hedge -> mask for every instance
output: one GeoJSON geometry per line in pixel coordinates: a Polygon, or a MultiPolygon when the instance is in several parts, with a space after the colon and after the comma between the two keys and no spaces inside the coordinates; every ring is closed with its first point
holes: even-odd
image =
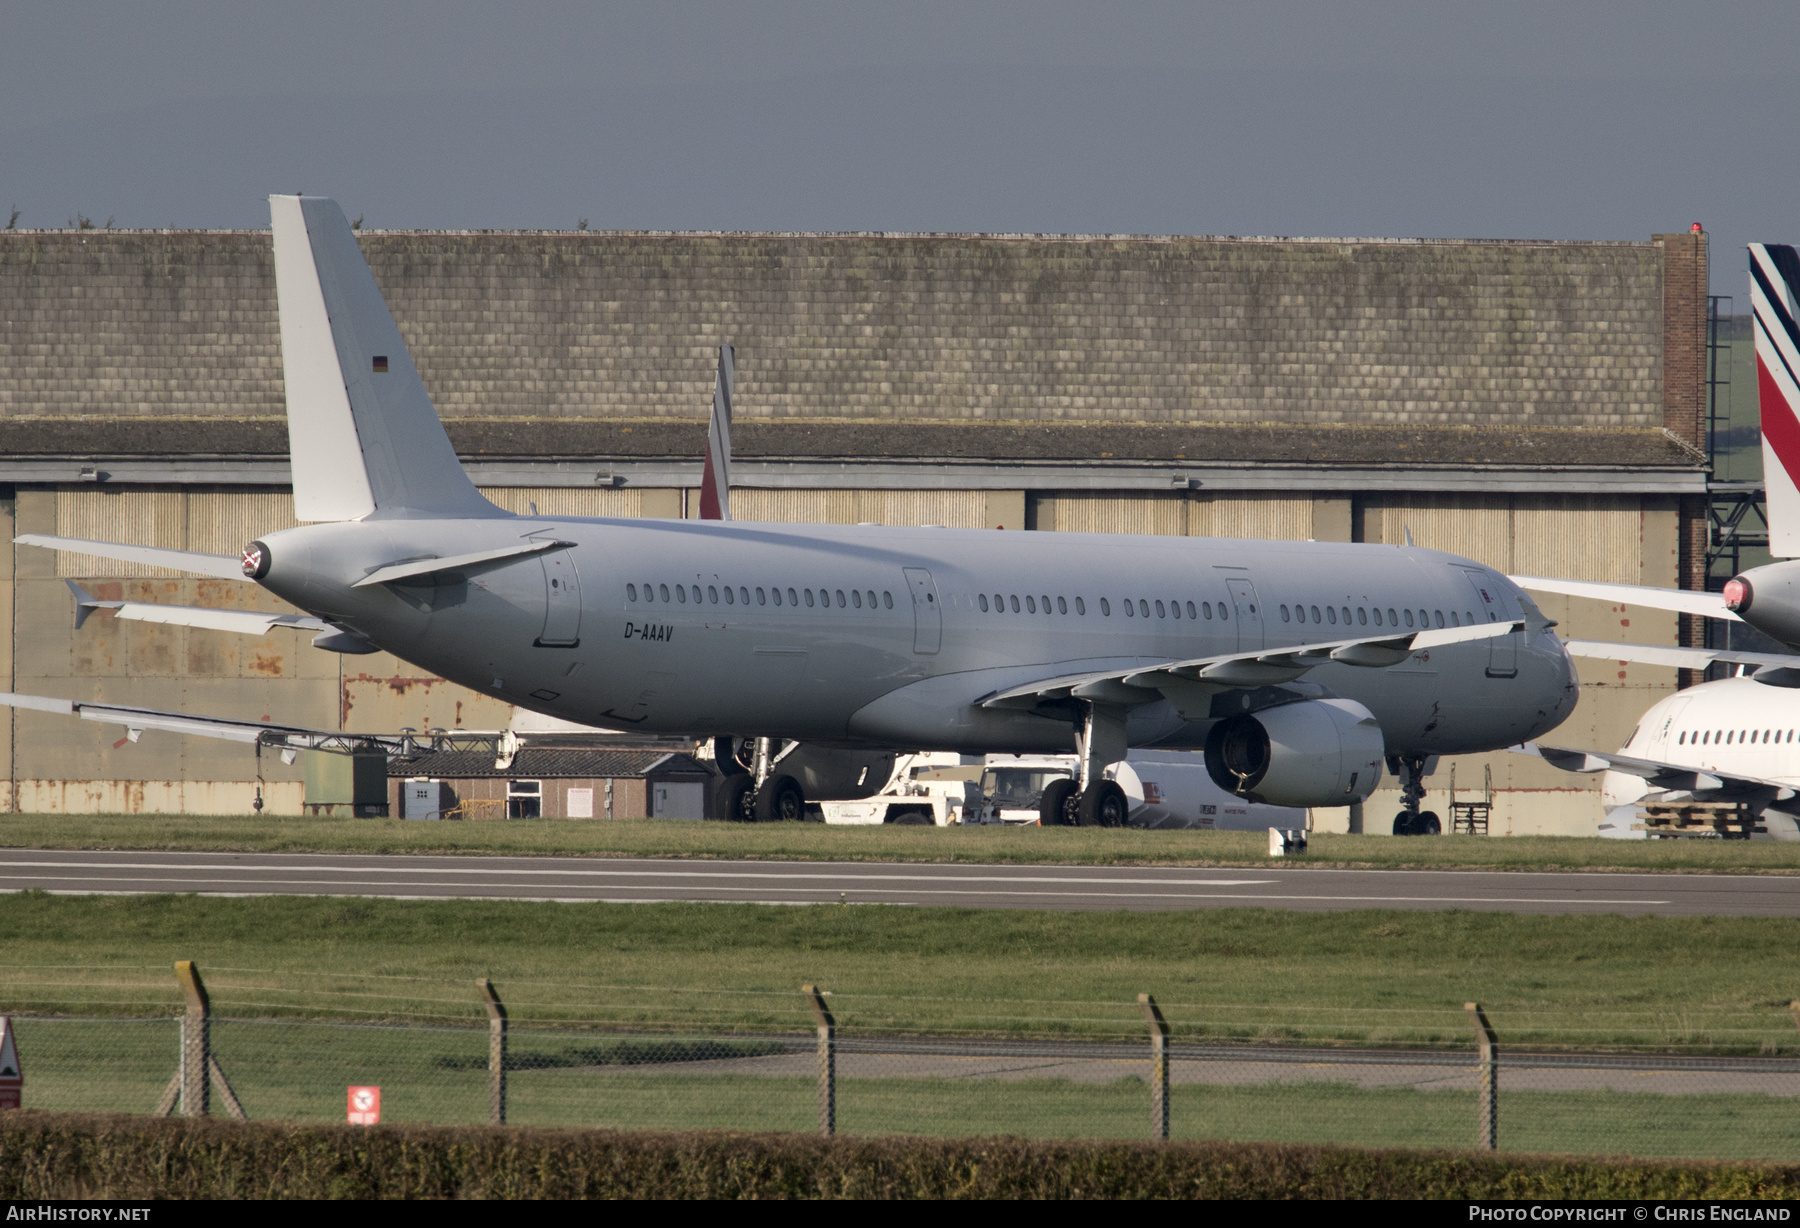
{"type": "Polygon", "coordinates": [[[888,1137],[823,1139],[807,1135],[410,1126],[315,1126],[21,1111],[0,1114],[0,1199],[81,1198],[1213,1198],[1692,1199],[1794,1198],[1800,1191],[1800,1166],[1362,1149],[1300,1145],[888,1137]]]}

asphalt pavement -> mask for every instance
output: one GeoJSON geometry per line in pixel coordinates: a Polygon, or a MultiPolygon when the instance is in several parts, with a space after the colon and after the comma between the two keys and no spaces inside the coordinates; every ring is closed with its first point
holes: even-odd
{"type": "Polygon", "coordinates": [[[39,889],[60,893],[194,893],[212,895],[294,895],[628,902],[709,901],[781,904],[849,903],[1042,909],[1159,911],[1216,907],[1257,907],[1314,911],[1365,909],[1464,909],[1523,913],[1769,916],[1800,916],[1800,877],[1749,875],[1294,869],[1230,869],[617,859],[530,857],[78,851],[0,849],[0,891],[39,889]]]}

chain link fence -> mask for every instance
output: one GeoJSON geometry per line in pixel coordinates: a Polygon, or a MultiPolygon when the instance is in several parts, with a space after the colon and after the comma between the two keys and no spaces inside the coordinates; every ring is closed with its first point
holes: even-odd
{"type": "MultiPolygon", "coordinates": [[[[344,1122],[349,1087],[379,1087],[382,1122],[774,1131],[1062,1138],[1180,1138],[1782,1161],[1800,1161],[1800,1036],[1786,1008],[1746,1008],[1705,1022],[1588,1013],[1577,1019],[1493,1005],[1485,1034],[1475,1013],[1458,1003],[1440,1012],[1356,1012],[1165,1002],[925,1002],[872,995],[584,987],[612,999],[611,1010],[570,1014],[571,989],[532,1008],[533,986],[471,992],[446,984],[370,987],[371,978],[332,978],[329,984],[215,974],[216,1008],[196,975],[185,1014],[100,1014],[94,992],[84,1012],[45,1010],[56,986],[43,986],[11,1016],[27,1109],[148,1113],[197,1111],[290,1121],[344,1122]],[[461,996],[459,1017],[397,1018],[396,1002],[449,1004],[461,996]],[[934,1014],[963,1028],[921,1029],[906,1020],[934,1014]],[[353,1000],[373,1019],[345,1019],[353,1000]]],[[[18,978],[0,975],[0,990],[19,996],[18,978]]]]}

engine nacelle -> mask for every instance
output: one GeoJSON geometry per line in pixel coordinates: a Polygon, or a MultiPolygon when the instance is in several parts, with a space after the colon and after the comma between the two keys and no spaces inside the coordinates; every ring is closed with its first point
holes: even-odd
{"type": "Polygon", "coordinates": [[[1222,789],[1254,802],[1299,807],[1344,807],[1368,798],[1380,780],[1385,752],[1383,735],[1375,716],[1359,702],[1336,698],[1296,702],[1228,718],[1215,725],[1208,737],[1204,753],[1209,774],[1222,789]]]}
{"type": "Polygon", "coordinates": [[[1731,579],[1724,588],[1725,606],[1753,628],[1790,647],[1800,646],[1800,560],[1786,560],[1751,569],[1731,579]]]}
{"type": "Polygon", "coordinates": [[[807,801],[855,800],[876,795],[886,786],[893,774],[896,756],[894,752],[826,748],[803,743],[792,752],[780,758],[773,768],[774,775],[791,775],[800,785],[807,801]]]}

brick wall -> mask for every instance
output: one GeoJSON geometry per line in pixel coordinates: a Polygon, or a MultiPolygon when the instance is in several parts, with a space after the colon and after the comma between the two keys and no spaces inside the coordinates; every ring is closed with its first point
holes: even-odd
{"type": "MultiPolygon", "coordinates": [[[[1680,235],[1657,243],[1270,241],[1263,240],[395,232],[364,234],[361,241],[440,410],[447,418],[701,418],[709,401],[715,345],[737,344],[741,418],[1584,426],[1687,429],[1688,395],[1686,353],[1662,352],[1687,335],[1666,325],[1694,293],[1704,310],[1704,241],[1680,235]]],[[[0,234],[0,417],[95,415],[238,417],[280,414],[282,402],[272,260],[266,233],[16,232],[0,234]]]]}
{"type": "MultiPolygon", "coordinates": [[[[1664,427],[1697,449],[1704,449],[1706,436],[1706,325],[1708,282],[1707,236],[1703,233],[1655,235],[1663,247],[1664,277],[1663,369],[1664,427]]],[[[1707,502],[1697,495],[1681,499],[1680,526],[1679,586],[1688,589],[1706,589],[1707,502]]],[[[1680,618],[1679,643],[1684,646],[1704,645],[1703,621],[1694,615],[1680,618]]],[[[1700,679],[1691,671],[1680,671],[1683,687],[1700,679]]]]}

